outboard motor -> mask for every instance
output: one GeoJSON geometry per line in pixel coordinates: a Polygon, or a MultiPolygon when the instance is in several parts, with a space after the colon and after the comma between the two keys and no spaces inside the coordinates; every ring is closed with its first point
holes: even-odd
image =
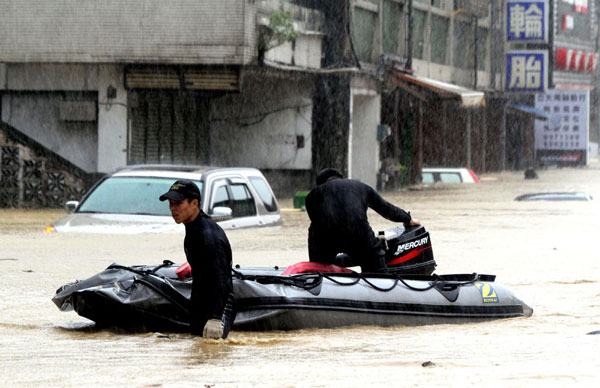
{"type": "Polygon", "coordinates": [[[399,226],[394,228],[379,232],[379,237],[384,238],[387,242],[387,246],[385,258],[387,266],[391,273],[402,274],[415,274],[430,275],[435,269],[436,265],[433,254],[429,232],[422,226],[406,228],[402,226],[399,226]]]}

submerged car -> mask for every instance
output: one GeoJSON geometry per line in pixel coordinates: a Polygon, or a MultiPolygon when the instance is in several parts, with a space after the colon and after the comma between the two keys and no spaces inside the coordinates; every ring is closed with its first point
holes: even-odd
{"type": "Polygon", "coordinates": [[[583,192],[544,192],[540,193],[532,193],[520,195],[515,198],[516,201],[578,201],[590,201],[593,199],[591,195],[583,192]]]}
{"type": "Polygon", "coordinates": [[[456,168],[438,167],[432,168],[426,167],[428,168],[422,168],[422,183],[426,184],[441,183],[479,183],[479,180],[477,176],[471,169],[465,168],[456,168]]]}
{"type": "Polygon", "coordinates": [[[200,208],[226,229],[260,226],[277,225],[282,222],[278,202],[268,182],[259,170],[252,168],[217,168],[193,166],[141,165],[126,167],[104,177],[90,189],[81,201],[68,201],[65,206],[73,212],[51,224],[45,231],[52,232],[112,233],[135,233],[184,232],[184,225],[177,225],[171,217],[168,201],[160,202],[158,197],[168,191],[174,180],[186,178],[192,180],[198,185],[201,195],[200,208]]]}

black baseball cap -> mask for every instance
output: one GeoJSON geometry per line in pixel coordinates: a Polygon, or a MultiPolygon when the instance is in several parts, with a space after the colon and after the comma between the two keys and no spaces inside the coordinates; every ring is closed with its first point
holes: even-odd
{"type": "Polygon", "coordinates": [[[329,178],[333,177],[342,178],[344,178],[343,177],[342,173],[338,170],[334,168],[326,168],[322,170],[321,170],[317,176],[316,181],[316,185],[320,185],[327,182],[329,178]]]}
{"type": "Polygon", "coordinates": [[[173,183],[170,188],[169,191],[159,197],[159,201],[164,201],[168,199],[178,201],[188,198],[193,199],[200,199],[200,195],[198,187],[194,182],[188,179],[180,179],[173,183]]]}

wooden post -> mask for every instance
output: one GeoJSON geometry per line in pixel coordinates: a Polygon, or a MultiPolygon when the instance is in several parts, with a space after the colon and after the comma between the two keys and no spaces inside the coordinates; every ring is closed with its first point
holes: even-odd
{"type": "Polygon", "coordinates": [[[393,158],[397,161],[400,155],[400,127],[401,125],[399,117],[400,93],[399,89],[397,88],[390,94],[393,99],[393,108],[394,112],[393,114],[394,122],[392,126],[393,152],[393,158]]]}
{"type": "Polygon", "coordinates": [[[418,122],[416,138],[417,148],[417,153],[416,168],[412,170],[415,171],[416,169],[417,174],[415,178],[416,179],[416,183],[420,183],[422,180],[421,173],[423,162],[423,105],[423,101],[419,100],[418,105],[418,122]]]}
{"type": "Polygon", "coordinates": [[[500,128],[501,130],[500,136],[501,146],[501,154],[500,167],[501,171],[506,170],[506,124],[507,104],[507,100],[502,99],[502,112],[500,128]]]}
{"type": "Polygon", "coordinates": [[[488,123],[487,118],[487,107],[481,108],[482,120],[482,125],[481,132],[482,130],[481,151],[481,158],[482,156],[481,165],[481,169],[480,173],[486,172],[486,161],[487,139],[487,130],[488,132],[487,123],[488,123]]]}
{"type": "Polygon", "coordinates": [[[448,112],[447,106],[448,104],[442,99],[442,166],[447,166],[448,162],[448,150],[447,152],[448,144],[448,138],[447,140],[448,132],[448,119],[447,110],[448,112]]]}
{"type": "Polygon", "coordinates": [[[470,108],[467,108],[466,111],[467,112],[466,117],[466,131],[465,142],[466,162],[466,167],[470,169],[471,167],[471,137],[472,113],[470,108]]]}

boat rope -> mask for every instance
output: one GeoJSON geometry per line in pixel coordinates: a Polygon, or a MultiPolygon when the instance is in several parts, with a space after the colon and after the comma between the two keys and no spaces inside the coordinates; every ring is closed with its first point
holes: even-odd
{"type": "Polygon", "coordinates": [[[294,276],[263,275],[246,275],[232,268],[233,275],[242,280],[251,280],[263,284],[280,284],[293,286],[307,290],[310,290],[316,287],[321,283],[322,275],[318,273],[307,273],[294,276]]]}
{"type": "Polygon", "coordinates": [[[362,280],[370,286],[376,290],[383,292],[388,292],[392,290],[397,286],[399,279],[396,277],[394,282],[391,287],[387,288],[383,288],[376,285],[371,282],[364,276],[360,274],[358,274],[358,275],[355,282],[349,283],[345,283],[337,281],[333,279],[329,276],[324,274],[321,274],[323,277],[339,285],[345,286],[348,285],[353,285],[359,283],[361,279],[362,280]]]}
{"type": "Polygon", "coordinates": [[[174,263],[168,260],[164,260],[163,263],[150,269],[144,270],[135,269],[134,267],[130,267],[117,264],[110,265],[107,269],[119,269],[126,270],[133,273],[137,274],[141,276],[146,276],[150,274],[155,274],[159,269],[173,265],[174,263]]]}
{"type": "MultiPolygon", "coordinates": [[[[448,276],[433,274],[429,283],[426,287],[416,287],[408,283],[407,280],[398,274],[391,274],[391,276],[375,277],[376,278],[393,280],[392,286],[386,287],[381,287],[373,283],[370,278],[360,273],[345,274],[339,277],[340,274],[315,272],[317,273],[306,273],[289,276],[273,275],[246,275],[239,271],[232,269],[232,274],[240,280],[251,280],[263,284],[280,284],[297,287],[308,291],[312,290],[322,284],[322,280],[326,279],[335,284],[342,286],[352,286],[358,284],[361,280],[374,289],[381,292],[389,292],[396,288],[399,282],[412,291],[424,292],[436,287],[441,284],[446,287],[457,288],[479,281],[481,277],[478,273],[472,273],[472,278],[462,281],[448,279],[453,276],[448,276]],[[350,277],[352,281],[342,281],[338,279],[342,277],[350,277]]],[[[146,270],[141,270],[131,267],[124,266],[116,264],[111,265],[106,269],[123,269],[137,274],[143,277],[153,275],[164,279],[164,276],[156,273],[159,269],[174,265],[174,263],[168,260],[164,260],[162,264],[146,270]]],[[[179,306],[182,307],[179,303],[175,303],[179,306]]]]}
{"type": "MultiPolygon", "coordinates": [[[[366,276],[359,273],[352,274],[352,281],[347,282],[339,280],[340,276],[335,276],[339,274],[315,272],[317,273],[311,273],[299,274],[291,276],[271,275],[247,275],[232,269],[233,275],[241,280],[251,280],[256,281],[262,284],[278,284],[289,285],[308,290],[310,290],[318,286],[324,278],[335,284],[342,286],[350,286],[358,284],[361,280],[374,289],[381,292],[389,292],[396,288],[399,282],[411,290],[421,292],[427,291],[439,285],[445,283],[454,288],[461,287],[478,281],[481,277],[476,273],[472,273],[472,278],[464,281],[460,281],[447,279],[442,276],[435,274],[431,276],[431,280],[426,287],[416,287],[408,283],[406,279],[399,275],[395,275],[392,277],[381,277],[384,279],[394,280],[391,286],[387,287],[381,287],[375,284],[366,276]]],[[[349,277],[347,273],[342,277],[349,277]]]]}
{"type": "Polygon", "coordinates": [[[361,276],[356,277],[356,280],[351,282],[342,282],[333,278],[330,276],[326,274],[319,272],[317,272],[319,275],[327,279],[336,284],[344,286],[349,286],[354,285],[360,282],[361,278],[361,276]]]}

